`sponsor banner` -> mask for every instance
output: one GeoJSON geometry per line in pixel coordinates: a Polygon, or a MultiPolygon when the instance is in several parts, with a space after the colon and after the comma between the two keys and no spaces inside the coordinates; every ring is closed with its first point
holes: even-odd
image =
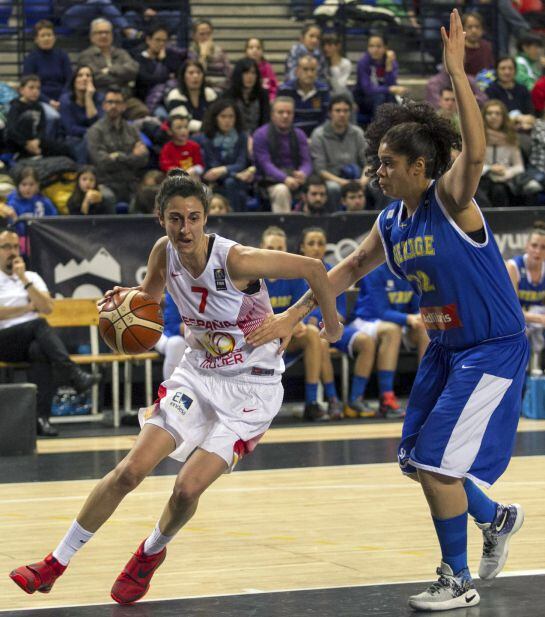
{"type": "MultiPolygon", "coordinates": [[[[135,286],[144,280],[148,255],[155,242],[165,233],[154,216],[117,215],[97,217],[87,216],[73,216],[47,217],[30,221],[28,225],[31,251],[31,269],[37,271],[44,279],[53,295],[57,297],[99,297],[106,290],[116,285],[135,286]]],[[[237,213],[222,217],[209,217],[207,230],[251,246],[259,246],[261,235],[266,228],[272,225],[279,226],[288,234],[289,250],[297,252],[300,234],[304,228],[311,226],[324,227],[328,237],[326,260],[334,265],[355,249],[376,220],[377,212],[341,213],[320,217],[311,217],[298,213],[285,216],[268,213],[237,213]]],[[[491,209],[485,213],[505,259],[524,251],[528,231],[534,221],[545,217],[545,213],[538,209],[491,209]]],[[[216,286],[221,287],[224,283],[223,273],[218,271],[215,275],[216,286]]]]}
{"type": "Polygon", "coordinates": [[[420,307],[420,311],[424,325],[429,330],[449,330],[449,329],[461,327],[462,323],[459,317],[456,303],[443,306],[432,306],[420,307]]]}

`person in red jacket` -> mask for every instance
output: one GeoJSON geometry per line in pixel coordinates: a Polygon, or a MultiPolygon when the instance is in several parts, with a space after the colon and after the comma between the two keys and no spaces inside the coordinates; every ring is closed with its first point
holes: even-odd
{"type": "Polygon", "coordinates": [[[189,117],[181,115],[175,115],[169,118],[169,125],[168,132],[172,139],[164,145],[161,150],[159,160],[160,169],[166,173],[173,168],[180,168],[187,172],[193,179],[198,179],[203,172],[204,166],[201,151],[199,144],[189,139],[189,117]]]}
{"type": "Polygon", "coordinates": [[[544,111],[545,107],[545,75],[542,75],[536,82],[531,92],[532,102],[536,111],[538,115],[544,111]]]}

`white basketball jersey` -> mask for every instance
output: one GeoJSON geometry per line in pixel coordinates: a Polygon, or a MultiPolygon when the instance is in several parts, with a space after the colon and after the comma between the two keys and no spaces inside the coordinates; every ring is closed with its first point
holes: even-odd
{"type": "Polygon", "coordinates": [[[196,368],[213,372],[220,376],[235,377],[248,381],[274,382],[279,381],[284,370],[283,358],[277,354],[279,340],[255,348],[245,342],[245,336],[257,328],[268,314],[273,313],[265,282],[258,281],[255,293],[248,294],[240,291],[232,283],[227,268],[228,251],[237,243],[212,233],[210,240],[213,244],[205,269],[199,277],[194,278],[182,264],[175,248],[168,241],[167,248],[167,287],[179,310],[186,328],[185,336],[188,347],[183,358],[196,368]]]}

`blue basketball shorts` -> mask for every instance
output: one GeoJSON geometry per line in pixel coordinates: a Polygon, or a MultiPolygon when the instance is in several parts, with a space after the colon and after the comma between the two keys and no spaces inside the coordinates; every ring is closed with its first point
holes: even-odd
{"type": "Polygon", "coordinates": [[[351,357],[353,357],[353,344],[355,339],[359,333],[358,329],[348,325],[344,327],[342,338],[335,342],[332,346],[336,349],[343,353],[347,354],[351,357]]]}
{"type": "Polygon", "coordinates": [[[450,350],[435,341],[430,343],[418,370],[408,404],[398,451],[398,460],[402,471],[407,474],[416,472],[416,468],[458,478],[467,477],[487,487],[493,484],[507,468],[513,450],[522,402],[522,395],[529,352],[529,346],[525,333],[515,336],[486,342],[464,350],[450,350]]]}

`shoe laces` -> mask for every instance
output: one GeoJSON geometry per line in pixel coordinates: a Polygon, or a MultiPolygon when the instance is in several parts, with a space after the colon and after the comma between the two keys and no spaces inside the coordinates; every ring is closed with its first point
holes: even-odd
{"type": "Polygon", "coordinates": [[[452,587],[453,583],[453,579],[444,575],[441,568],[437,568],[436,572],[439,576],[438,580],[431,584],[427,591],[432,595],[435,595],[441,592],[443,589],[452,587]]]}

